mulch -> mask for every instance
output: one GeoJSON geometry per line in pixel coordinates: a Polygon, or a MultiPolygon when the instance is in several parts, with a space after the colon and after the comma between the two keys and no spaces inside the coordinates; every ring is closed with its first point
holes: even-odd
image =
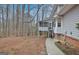
{"type": "Polygon", "coordinates": [[[71,48],[66,45],[62,44],[58,42],[55,42],[55,43],[59,49],[65,53],[67,55],[79,55],[79,48],[71,48]]]}

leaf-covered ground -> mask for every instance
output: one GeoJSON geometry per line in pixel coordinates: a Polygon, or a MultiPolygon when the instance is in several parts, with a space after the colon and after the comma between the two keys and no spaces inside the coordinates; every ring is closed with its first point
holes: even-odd
{"type": "Polygon", "coordinates": [[[25,37],[12,37],[4,38],[0,38],[0,52],[5,54],[9,54],[22,55],[37,55],[46,54],[45,43],[45,38],[43,37],[38,38],[36,37],[29,36],[28,38],[27,36],[25,40],[25,37]]]}

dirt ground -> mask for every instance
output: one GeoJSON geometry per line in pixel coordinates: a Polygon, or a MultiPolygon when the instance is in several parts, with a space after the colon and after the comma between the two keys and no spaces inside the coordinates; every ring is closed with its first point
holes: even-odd
{"type": "Polygon", "coordinates": [[[39,38],[30,36],[28,37],[24,38],[26,37],[10,37],[4,38],[0,38],[0,53],[3,53],[11,55],[41,55],[46,54],[45,45],[45,39],[46,38],[42,37],[39,38]]]}

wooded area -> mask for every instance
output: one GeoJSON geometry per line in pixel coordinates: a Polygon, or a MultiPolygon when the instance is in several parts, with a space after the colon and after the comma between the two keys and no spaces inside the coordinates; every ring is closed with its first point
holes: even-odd
{"type": "Polygon", "coordinates": [[[31,13],[30,4],[27,5],[27,6],[24,4],[7,4],[5,5],[0,5],[0,37],[4,37],[17,36],[17,37],[20,36],[29,36],[29,35],[33,36],[34,35],[38,35],[39,37],[38,25],[39,27],[38,23],[40,19],[43,21],[47,14],[49,5],[35,5],[38,6],[31,9],[37,8],[35,9],[37,10],[32,12],[35,12],[34,15],[29,14],[31,13]],[[26,10],[27,8],[27,12],[26,10]]]}
{"type": "MultiPolygon", "coordinates": [[[[30,16],[30,6],[28,5],[28,13],[25,13],[26,10],[25,10],[25,4],[21,5],[19,3],[18,5],[9,5],[8,3],[7,5],[2,5],[0,6],[0,15],[1,17],[0,17],[0,37],[9,37],[9,36],[23,36],[26,35],[26,32],[28,32],[31,31],[32,29],[29,29],[30,26],[31,25],[31,23],[25,23],[25,21],[28,19],[26,17],[28,17],[29,20],[31,20],[31,16],[30,16]],[[27,14],[27,15],[26,14],[27,14]],[[27,15],[28,15],[28,16],[27,15]],[[30,24],[30,25],[29,24],[30,24]]],[[[31,26],[31,28],[33,27],[31,26]]],[[[27,33],[28,34],[28,33],[27,33]]],[[[31,33],[30,34],[31,34],[31,33]]]]}

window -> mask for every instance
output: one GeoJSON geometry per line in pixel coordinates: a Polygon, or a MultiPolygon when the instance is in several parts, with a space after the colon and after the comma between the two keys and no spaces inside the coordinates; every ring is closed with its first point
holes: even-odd
{"type": "Polygon", "coordinates": [[[39,22],[39,26],[42,27],[47,27],[48,26],[48,22],[39,22]]]}
{"type": "Polygon", "coordinates": [[[49,26],[48,25],[48,22],[44,22],[43,25],[45,27],[49,26]]]}
{"type": "Polygon", "coordinates": [[[58,27],[61,27],[61,19],[59,17],[58,23],[58,27]]]}
{"type": "Polygon", "coordinates": [[[58,23],[58,27],[61,27],[61,23],[58,23]]]}
{"type": "Polygon", "coordinates": [[[50,25],[51,27],[51,22],[50,25]]]}

